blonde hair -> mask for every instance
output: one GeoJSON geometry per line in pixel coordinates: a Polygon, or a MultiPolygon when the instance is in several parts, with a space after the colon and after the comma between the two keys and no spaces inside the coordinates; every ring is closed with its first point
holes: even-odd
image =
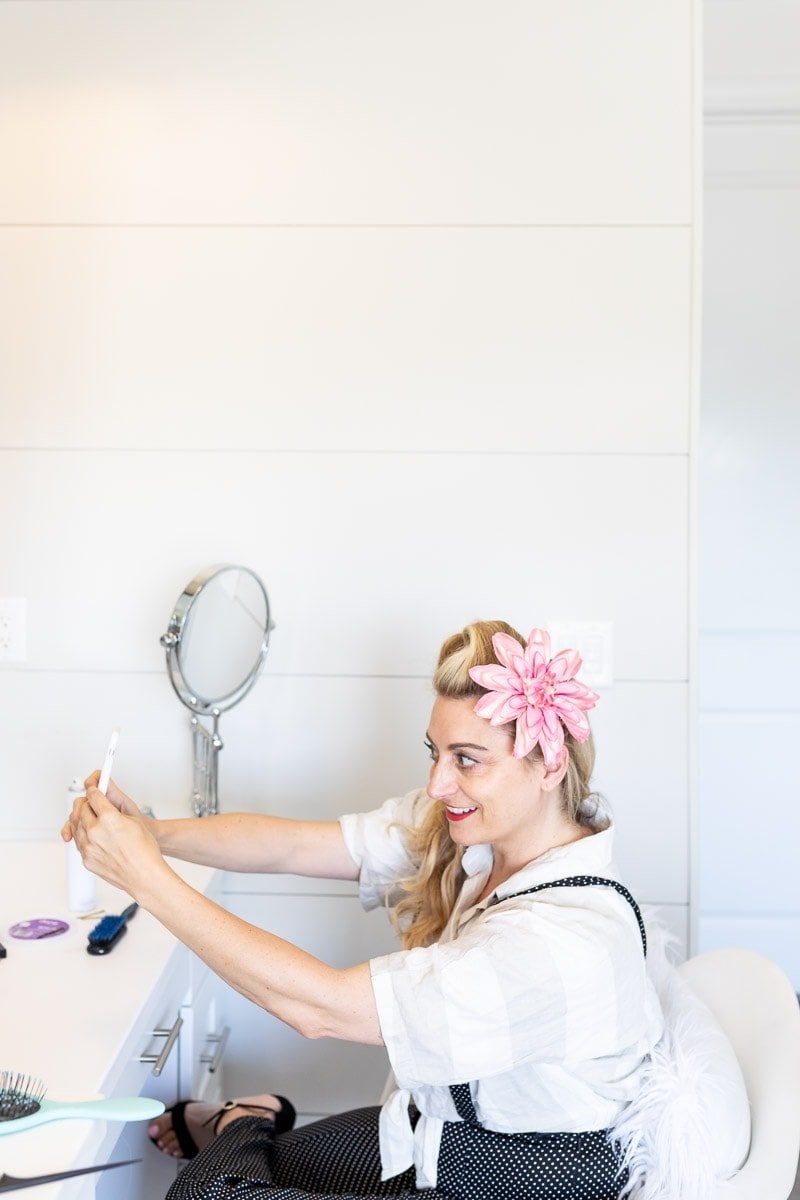
{"type": "MultiPolygon", "coordinates": [[[[465,878],[462,862],[463,848],[451,839],[444,805],[431,804],[421,825],[405,830],[411,854],[420,862],[416,876],[400,883],[403,894],[390,914],[406,949],[433,944],[440,937],[448,921],[465,878]]],[[[452,699],[479,698],[486,691],[469,676],[469,668],[496,662],[492,641],[494,633],[504,632],[524,644],[526,639],[504,621],[476,621],[447,639],[442,645],[433,677],[433,685],[437,696],[452,699]]],[[[598,801],[589,788],[596,755],[592,737],[580,744],[565,728],[564,736],[567,752],[567,771],[560,785],[560,793],[564,812],[572,822],[592,827],[598,801]]],[[[538,744],[524,761],[533,762],[543,759],[538,744]]],[[[503,726],[511,740],[515,735],[515,724],[503,726]]]]}

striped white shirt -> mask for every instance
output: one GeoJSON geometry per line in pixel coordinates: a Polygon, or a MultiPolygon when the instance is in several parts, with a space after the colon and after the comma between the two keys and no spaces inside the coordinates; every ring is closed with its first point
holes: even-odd
{"type": "MultiPolygon", "coordinates": [[[[613,830],[609,824],[592,835],[540,856],[476,904],[492,868],[491,846],[468,847],[462,860],[467,877],[445,931],[436,945],[388,954],[370,961],[370,969],[380,1025],[397,1086],[382,1108],[380,1126],[383,1179],[416,1165],[417,1187],[434,1187],[442,1122],[459,1120],[448,1088],[451,1083],[471,1082],[477,1119],[487,1128],[506,1133],[522,1131],[579,1131],[607,1128],[638,1089],[643,1060],[658,1039],[663,1025],[659,1003],[646,974],[639,927],[630,904],[613,889],[600,886],[554,889],[497,903],[523,889],[574,875],[593,875],[619,880],[612,858],[613,830]],[[422,1116],[412,1133],[407,1110],[411,1098],[422,1116]]],[[[397,901],[392,885],[416,870],[400,826],[419,824],[431,800],[419,789],[369,812],[340,818],[347,849],[358,866],[361,902],[368,909],[397,901]]]]}

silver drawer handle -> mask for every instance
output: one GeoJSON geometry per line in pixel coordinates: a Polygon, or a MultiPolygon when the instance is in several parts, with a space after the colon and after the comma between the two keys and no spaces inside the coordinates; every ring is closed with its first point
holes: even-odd
{"type": "Polygon", "coordinates": [[[153,1063],[152,1075],[160,1076],[166,1064],[177,1038],[184,1019],[179,1014],[171,1029],[157,1029],[152,1031],[151,1037],[165,1037],[167,1040],[159,1055],[147,1054],[140,1055],[140,1063],[153,1063]]]}
{"type": "Polygon", "coordinates": [[[215,1073],[221,1063],[230,1034],[230,1027],[225,1026],[220,1034],[208,1034],[205,1042],[218,1044],[214,1055],[204,1054],[200,1056],[200,1062],[208,1065],[208,1069],[209,1073],[215,1073]]]}

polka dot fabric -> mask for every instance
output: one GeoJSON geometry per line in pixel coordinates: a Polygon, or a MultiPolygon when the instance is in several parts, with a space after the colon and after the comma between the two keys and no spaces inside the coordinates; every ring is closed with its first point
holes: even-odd
{"type": "Polygon", "coordinates": [[[350,1111],[276,1136],[272,1119],[245,1117],[233,1122],[195,1158],[188,1161],[169,1190],[166,1200],[318,1200],[322,1197],[334,1197],[338,1200],[376,1200],[383,1197],[437,1197],[441,1194],[427,1189],[423,1194],[415,1189],[413,1170],[382,1183],[379,1149],[379,1107],[350,1111]]]}
{"type": "Polygon", "coordinates": [[[405,1200],[423,1196],[431,1200],[617,1200],[622,1183],[617,1161],[603,1131],[573,1134],[527,1134],[503,1135],[483,1130],[481,1126],[451,1122],[446,1123],[439,1162],[438,1188],[416,1190],[413,1170],[381,1183],[378,1147],[378,1107],[347,1112],[276,1136],[271,1120],[249,1116],[231,1123],[218,1138],[181,1170],[166,1200],[381,1200],[384,1196],[405,1200]]]}
{"type": "Polygon", "coordinates": [[[604,1130],[574,1133],[526,1133],[504,1134],[484,1129],[477,1121],[468,1084],[452,1085],[450,1091],[463,1122],[446,1122],[438,1162],[437,1192],[458,1200],[616,1200],[625,1181],[620,1172],[619,1160],[604,1130]]]}
{"type": "Polygon", "coordinates": [[[491,1141],[484,1147],[482,1137],[474,1135],[490,1132],[477,1127],[469,1130],[462,1124],[448,1123],[445,1127],[439,1158],[437,1194],[465,1200],[617,1200],[623,1182],[619,1175],[619,1164],[602,1130],[585,1133],[491,1135],[491,1141]]]}

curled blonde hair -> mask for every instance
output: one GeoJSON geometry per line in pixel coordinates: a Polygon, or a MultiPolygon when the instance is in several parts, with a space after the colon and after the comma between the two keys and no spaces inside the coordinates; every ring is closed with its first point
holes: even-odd
{"type": "MultiPolygon", "coordinates": [[[[448,921],[465,878],[462,862],[464,848],[451,839],[444,805],[432,804],[420,826],[405,829],[411,854],[420,862],[416,876],[400,883],[403,894],[391,914],[405,949],[433,944],[440,937],[448,921]]],[[[447,639],[442,645],[433,677],[433,685],[437,696],[452,699],[479,698],[486,691],[469,676],[470,668],[496,662],[492,640],[494,633],[503,632],[524,644],[526,639],[505,621],[475,621],[447,639]]],[[[596,758],[592,736],[581,744],[564,728],[564,739],[567,752],[567,771],[559,787],[564,812],[573,823],[592,827],[598,805],[589,785],[596,758]]],[[[543,759],[539,745],[523,761],[534,762],[543,759]]],[[[511,740],[516,733],[513,722],[503,727],[511,740]]]]}

